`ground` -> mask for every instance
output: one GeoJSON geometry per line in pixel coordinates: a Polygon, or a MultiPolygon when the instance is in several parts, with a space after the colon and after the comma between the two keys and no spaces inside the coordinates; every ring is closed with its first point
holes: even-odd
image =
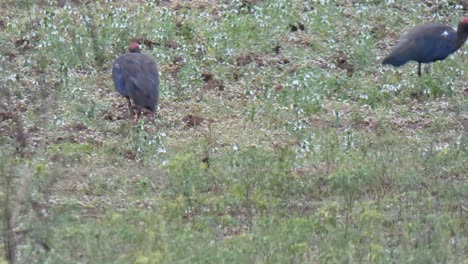
{"type": "Polygon", "coordinates": [[[466,7],[463,1],[344,0],[332,1],[181,1],[7,1],[0,3],[1,54],[0,89],[0,196],[2,203],[2,241],[0,263],[187,263],[468,263],[468,177],[467,158],[468,102],[467,45],[443,61],[432,64],[420,79],[416,74],[417,64],[413,62],[397,69],[380,63],[401,35],[414,25],[435,21],[456,27],[466,7]],[[140,41],[143,52],[157,60],[161,77],[159,109],[154,117],[146,113],[135,125],[128,113],[126,100],[116,92],[111,79],[112,62],[125,50],[131,38],[140,41]]]}

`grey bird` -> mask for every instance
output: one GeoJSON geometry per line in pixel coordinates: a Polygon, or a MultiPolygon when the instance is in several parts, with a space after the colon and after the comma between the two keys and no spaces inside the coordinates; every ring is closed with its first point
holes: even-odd
{"type": "Polygon", "coordinates": [[[140,118],[142,109],[146,109],[154,113],[157,108],[159,100],[159,75],[156,62],[152,57],[141,53],[140,46],[136,41],[132,41],[129,46],[129,52],[118,57],[113,64],[112,73],[113,81],[116,89],[121,95],[127,99],[130,115],[133,116],[131,100],[133,101],[137,108],[137,114],[134,120],[135,124],[140,118]]]}

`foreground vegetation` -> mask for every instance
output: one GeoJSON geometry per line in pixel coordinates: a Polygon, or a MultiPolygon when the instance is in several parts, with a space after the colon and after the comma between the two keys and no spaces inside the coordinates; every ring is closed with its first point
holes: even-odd
{"type": "Polygon", "coordinates": [[[468,153],[467,149],[468,111],[467,47],[432,67],[418,79],[414,62],[397,69],[380,66],[382,58],[408,27],[424,22],[434,21],[456,25],[463,15],[462,7],[454,1],[346,1],[160,1],[136,3],[121,1],[45,1],[3,1],[1,5],[0,153],[2,240],[0,263],[406,263],[468,263],[468,153]],[[133,126],[126,110],[126,101],[115,92],[110,75],[111,62],[125,50],[130,38],[138,38],[145,52],[158,60],[161,78],[161,102],[157,117],[146,116],[133,126]]]}

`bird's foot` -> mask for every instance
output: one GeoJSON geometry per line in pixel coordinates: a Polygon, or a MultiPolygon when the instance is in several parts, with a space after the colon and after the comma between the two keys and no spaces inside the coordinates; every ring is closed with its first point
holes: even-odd
{"type": "Polygon", "coordinates": [[[140,117],[136,116],[134,117],[132,123],[133,121],[133,125],[136,125],[138,122],[139,118],[140,117]]]}

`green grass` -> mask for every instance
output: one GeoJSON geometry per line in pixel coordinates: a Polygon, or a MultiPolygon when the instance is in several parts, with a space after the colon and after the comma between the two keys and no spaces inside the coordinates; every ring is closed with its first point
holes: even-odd
{"type": "Polygon", "coordinates": [[[2,226],[0,263],[8,262],[6,251],[13,246],[17,263],[468,263],[467,199],[468,195],[467,104],[466,46],[444,61],[433,64],[429,73],[418,78],[416,62],[397,68],[381,67],[381,60],[402,33],[414,25],[428,21],[456,25],[463,16],[462,9],[451,1],[438,1],[436,5],[404,1],[156,1],[141,4],[118,1],[97,1],[86,4],[76,1],[7,1],[1,3],[0,140],[0,191],[2,226]],[[124,51],[131,37],[149,40],[153,45],[143,45],[144,52],[158,61],[161,80],[161,103],[156,119],[145,116],[135,126],[129,120],[125,101],[114,89],[110,74],[113,60],[124,51]],[[224,84],[224,90],[206,90],[202,75],[207,71],[224,84]],[[182,119],[190,114],[204,118],[202,125],[190,127],[182,119]],[[305,29],[292,32],[291,27],[301,23],[305,29]]]}

